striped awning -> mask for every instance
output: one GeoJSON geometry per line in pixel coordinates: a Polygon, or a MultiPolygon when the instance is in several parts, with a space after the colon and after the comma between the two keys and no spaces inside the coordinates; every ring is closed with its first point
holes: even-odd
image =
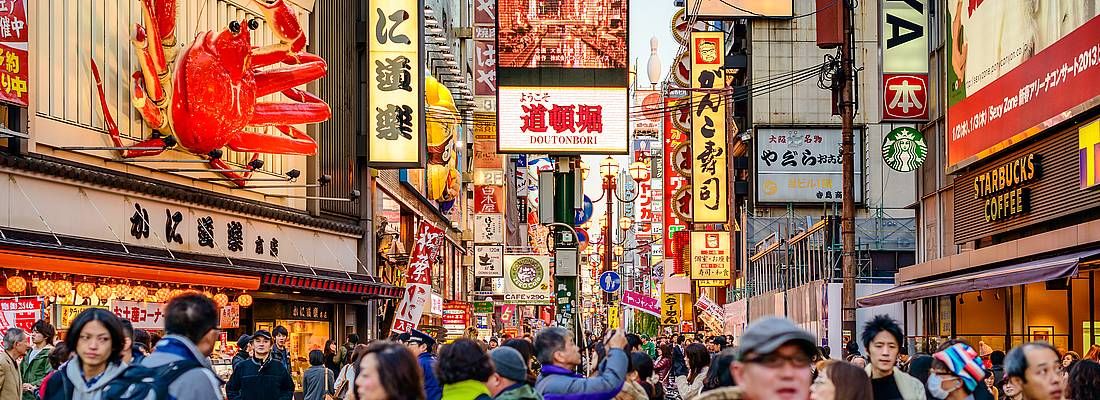
{"type": "Polygon", "coordinates": [[[350,295],[358,295],[376,298],[384,298],[397,299],[401,294],[402,289],[385,283],[374,281],[367,277],[360,279],[337,278],[326,276],[304,276],[289,274],[268,273],[262,276],[261,283],[266,286],[350,295]]]}

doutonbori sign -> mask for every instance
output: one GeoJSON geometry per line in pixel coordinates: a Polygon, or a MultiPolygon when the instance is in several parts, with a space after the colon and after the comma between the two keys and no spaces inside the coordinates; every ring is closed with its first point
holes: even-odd
{"type": "Polygon", "coordinates": [[[929,92],[928,87],[928,9],[927,0],[883,0],[880,40],[882,72],[882,99],[883,121],[922,121],[928,119],[929,92]]]}
{"type": "Polygon", "coordinates": [[[983,208],[985,219],[989,222],[1003,220],[1029,211],[1030,205],[1029,189],[1024,186],[1034,180],[1040,178],[1041,172],[1040,156],[1034,153],[1029,153],[983,173],[974,178],[974,198],[984,200],[983,208]]]}

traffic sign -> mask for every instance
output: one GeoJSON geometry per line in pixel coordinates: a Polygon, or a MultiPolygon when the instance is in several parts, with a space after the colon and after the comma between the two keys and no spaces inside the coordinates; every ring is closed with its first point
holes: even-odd
{"type": "Polygon", "coordinates": [[[621,285],[621,277],[617,272],[613,271],[606,271],[600,275],[599,282],[602,290],[608,293],[615,293],[620,289],[621,285]]]}

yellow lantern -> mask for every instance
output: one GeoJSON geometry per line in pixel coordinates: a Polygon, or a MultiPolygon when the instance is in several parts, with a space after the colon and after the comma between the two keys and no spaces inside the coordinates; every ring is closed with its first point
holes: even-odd
{"type": "Polygon", "coordinates": [[[117,284],[113,287],[113,292],[115,297],[120,298],[128,298],[131,294],[132,289],[129,285],[123,283],[117,284]]]}
{"type": "Polygon", "coordinates": [[[246,293],[240,295],[237,300],[238,304],[242,307],[249,307],[252,305],[253,301],[252,296],[246,293]]]}
{"type": "Polygon", "coordinates": [[[64,280],[61,280],[52,282],[53,290],[52,295],[62,297],[70,295],[73,290],[73,285],[71,282],[64,280]]]}
{"type": "Polygon", "coordinates": [[[209,299],[213,299],[213,293],[207,290],[203,290],[205,291],[202,291],[202,295],[208,298],[209,299]]]}
{"type": "Polygon", "coordinates": [[[27,288],[27,282],[24,277],[18,276],[11,276],[6,281],[6,287],[9,292],[14,293],[20,293],[24,292],[27,288]]]}
{"type": "Polygon", "coordinates": [[[95,292],[95,287],[92,283],[86,282],[82,282],[76,285],[76,294],[82,297],[91,297],[95,292]]]}
{"type": "Polygon", "coordinates": [[[185,290],[177,289],[172,289],[170,293],[169,299],[177,297],[185,292],[183,291],[185,290]]]}
{"type": "Polygon", "coordinates": [[[139,301],[144,301],[148,295],[148,290],[146,287],[139,285],[131,287],[130,295],[136,300],[139,301]]]}
{"type": "Polygon", "coordinates": [[[49,280],[43,279],[37,281],[35,285],[36,287],[37,293],[39,296],[48,297],[54,296],[54,283],[49,280]]]}
{"type": "Polygon", "coordinates": [[[225,294],[221,293],[220,293],[213,295],[212,299],[219,308],[221,307],[225,307],[228,303],[228,298],[225,294]]]}
{"type": "Polygon", "coordinates": [[[166,288],[160,288],[155,292],[155,296],[158,302],[165,302],[169,299],[171,295],[171,291],[166,288]]]}
{"type": "Polygon", "coordinates": [[[101,285],[95,288],[95,293],[96,297],[101,300],[105,300],[110,298],[113,290],[110,286],[105,285],[101,285]]]}

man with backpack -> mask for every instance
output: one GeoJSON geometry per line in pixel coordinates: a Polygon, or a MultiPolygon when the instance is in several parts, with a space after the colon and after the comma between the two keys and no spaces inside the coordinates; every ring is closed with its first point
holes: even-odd
{"type": "Polygon", "coordinates": [[[175,297],[165,307],[165,330],[167,335],[158,342],[154,351],[137,364],[132,365],[108,385],[103,398],[118,399],[150,400],[154,399],[197,400],[222,399],[221,382],[214,372],[208,357],[213,351],[219,336],[218,327],[220,314],[214,302],[201,294],[191,293],[175,297]]]}
{"type": "Polygon", "coordinates": [[[226,386],[228,400],[291,400],[295,386],[285,366],[280,360],[276,360],[272,353],[273,337],[267,330],[257,330],[252,337],[253,358],[235,364],[233,372],[226,386]]]}

